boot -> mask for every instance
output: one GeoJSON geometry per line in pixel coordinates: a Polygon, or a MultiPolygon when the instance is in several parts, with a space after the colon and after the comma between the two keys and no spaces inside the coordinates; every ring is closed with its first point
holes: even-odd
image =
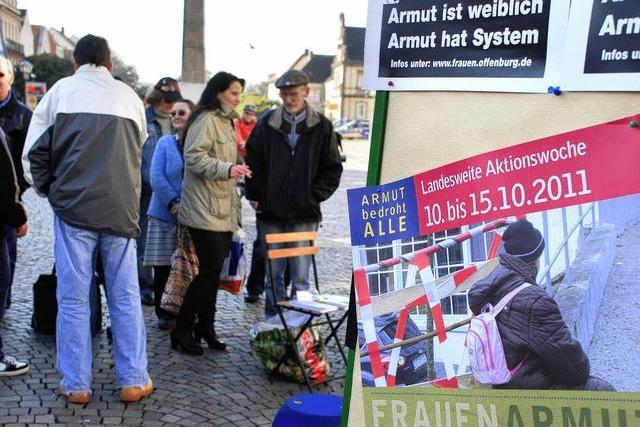
{"type": "Polygon", "coordinates": [[[190,330],[177,327],[172,330],[170,335],[171,343],[171,348],[174,349],[181,350],[183,353],[191,355],[201,355],[204,353],[204,349],[200,346],[199,342],[194,341],[190,330]]]}
{"type": "Polygon", "coordinates": [[[223,342],[218,340],[213,325],[207,327],[208,323],[202,324],[203,323],[198,323],[195,328],[194,331],[195,342],[199,344],[201,339],[204,339],[207,344],[209,348],[220,351],[225,351],[227,347],[227,344],[223,342]]]}

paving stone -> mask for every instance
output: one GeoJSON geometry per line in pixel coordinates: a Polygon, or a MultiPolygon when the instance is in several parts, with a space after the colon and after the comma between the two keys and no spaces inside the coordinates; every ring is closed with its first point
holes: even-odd
{"type": "Polygon", "coordinates": [[[170,423],[174,423],[178,422],[181,418],[174,415],[168,414],[161,418],[161,421],[164,421],[170,423]]]}
{"type": "Polygon", "coordinates": [[[18,418],[18,422],[21,423],[31,423],[35,422],[35,416],[26,414],[28,415],[19,415],[18,418]]]}
{"type": "Polygon", "coordinates": [[[47,424],[56,422],[55,417],[54,415],[36,415],[35,418],[35,422],[38,423],[42,423],[47,424]]]}

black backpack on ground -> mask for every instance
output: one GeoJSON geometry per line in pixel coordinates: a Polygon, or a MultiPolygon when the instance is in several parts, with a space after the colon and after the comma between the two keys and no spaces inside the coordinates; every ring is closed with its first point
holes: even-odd
{"type": "MultiPolygon", "coordinates": [[[[56,327],[57,307],[56,291],[57,287],[57,276],[54,268],[51,274],[41,274],[33,285],[33,300],[34,304],[31,325],[34,330],[43,334],[55,334],[56,327]]],[[[101,332],[102,326],[102,318],[101,295],[100,289],[97,279],[93,284],[95,291],[90,293],[91,311],[90,321],[92,338],[96,336],[101,332]]]]}

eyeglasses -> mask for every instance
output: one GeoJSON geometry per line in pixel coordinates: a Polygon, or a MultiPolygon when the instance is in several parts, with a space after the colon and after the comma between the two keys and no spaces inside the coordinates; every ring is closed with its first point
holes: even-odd
{"type": "Polygon", "coordinates": [[[181,117],[186,115],[186,111],[184,110],[178,110],[170,112],[170,116],[173,117],[177,116],[181,117]]]}

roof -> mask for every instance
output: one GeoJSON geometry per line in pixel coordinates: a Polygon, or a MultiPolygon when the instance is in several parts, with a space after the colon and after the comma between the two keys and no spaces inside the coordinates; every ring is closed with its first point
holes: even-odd
{"type": "Polygon", "coordinates": [[[310,60],[302,69],[309,77],[311,83],[324,83],[327,78],[331,75],[331,66],[334,56],[332,55],[319,55],[313,54],[310,60]]]}
{"type": "Polygon", "coordinates": [[[72,50],[75,48],[75,43],[64,33],[64,29],[58,30],[54,28],[49,28],[49,32],[53,38],[56,44],[65,49],[72,50]]]}
{"type": "Polygon", "coordinates": [[[365,28],[355,27],[345,27],[346,59],[348,61],[364,61],[365,28]]]}

